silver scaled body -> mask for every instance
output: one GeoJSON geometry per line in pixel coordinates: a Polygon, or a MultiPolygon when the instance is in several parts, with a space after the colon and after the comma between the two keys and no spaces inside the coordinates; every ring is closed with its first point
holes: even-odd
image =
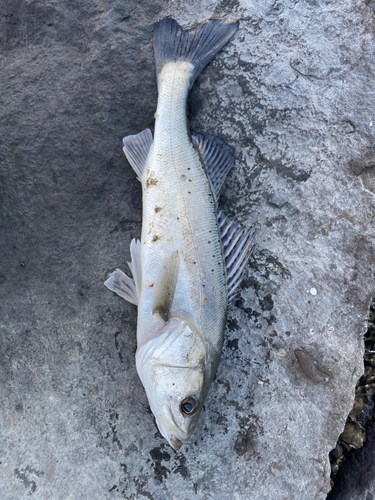
{"type": "Polygon", "coordinates": [[[227,303],[227,292],[225,270],[217,221],[215,203],[209,180],[196,150],[189,137],[186,114],[186,104],[190,79],[193,68],[190,63],[166,63],[159,76],[159,97],[157,106],[154,139],[141,180],[143,193],[143,215],[141,245],[142,286],[138,309],[138,319],[137,338],[139,347],[149,340],[160,328],[162,319],[153,313],[155,294],[165,276],[165,261],[174,252],[178,252],[178,276],[170,312],[170,317],[177,317],[194,326],[204,340],[210,343],[217,355],[213,362],[217,363],[221,353],[227,303]]]}

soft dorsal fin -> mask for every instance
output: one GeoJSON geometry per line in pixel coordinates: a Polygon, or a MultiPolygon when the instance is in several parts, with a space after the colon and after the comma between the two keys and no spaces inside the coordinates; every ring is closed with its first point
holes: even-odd
{"type": "Polygon", "coordinates": [[[152,310],[152,313],[158,315],[166,322],[169,320],[169,315],[175,292],[179,270],[179,253],[176,249],[164,259],[162,275],[158,283],[155,283],[154,294],[154,302],[152,310]]]}
{"type": "Polygon", "coordinates": [[[216,201],[218,201],[220,190],[230,169],[233,167],[235,154],[233,149],[224,142],[217,138],[208,134],[192,133],[192,140],[199,152],[211,183],[212,190],[216,201]]]}
{"type": "Polygon", "coordinates": [[[129,302],[135,305],[138,305],[141,291],[141,282],[142,278],[141,267],[141,244],[139,240],[133,239],[130,246],[131,258],[131,262],[127,262],[133,277],[132,279],[119,269],[112,272],[104,284],[108,288],[129,302]]]}
{"type": "Polygon", "coordinates": [[[123,150],[129,162],[137,175],[137,178],[140,182],[141,177],[146,165],[147,159],[153,140],[151,132],[148,128],[138,134],[125,137],[123,140],[124,145],[123,150]]]}
{"type": "Polygon", "coordinates": [[[237,294],[236,290],[246,275],[244,269],[250,257],[253,248],[252,243],[256,232],[251,227],[247,229],[240,224],[231,220],[220,210],[217,217],[222,244],[223,254],[226,266],[228,297],[228,302],[234,298],[237,294]]]}

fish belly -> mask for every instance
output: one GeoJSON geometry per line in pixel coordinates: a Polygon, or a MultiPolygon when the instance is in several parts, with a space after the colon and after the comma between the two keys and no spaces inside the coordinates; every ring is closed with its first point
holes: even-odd
{"type": "Polygon", "coordinates": [[[200,161],[198,152],[193,147],[188,134],[186,114],[186,101],[189,88],[189,77],[193,68],[190,63],[166,63],[160,75],[158,103],[155,126],[154,140],[142,179],[143,198],[142,247],[142,288],[138,311],[138,346],[151,338],[160,327],[160,319],[152,315],[155,302],[155,292],[168,274],[165,269],[170,255],[177,251],[179,261],[177,281],[171,307],[171,316],[179,317],[193,324],[205,340],[210,342],[219,356],[222,345],[227,299],[226,279],[216,215],[216,208],[209,181],[200,161]]]}

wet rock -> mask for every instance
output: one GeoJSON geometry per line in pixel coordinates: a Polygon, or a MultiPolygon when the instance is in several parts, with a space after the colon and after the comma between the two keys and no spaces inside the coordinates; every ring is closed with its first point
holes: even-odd
{"type": "MultiPolygon", "coordinates": [[[[0,309],[2,469],[0,489],[7,500],[26,498],[147,498],[156,500],[175,497],[229,499],[324,499],[330,488],[330,454],[353,406],[355,385],[363,372],[363,336],[374,284],[373,116],[374,45],[373,2],[227,1],[199,2],[81,0],[78,4],[51,1],[19,0],[2,2],[0,9],[1,122],[0,165],[2,183],[0,309]],[[220,207],[247,226],[255,225],[258,231],[252,268],[238,300],[229,307],[227,336],[220,365],[194,439],[177,453],[169,450],[155,427],[134,363],[136,310],[102,286],[110,270],[126,267],[131,239],[141,234],[141,190],[121,150],[121,137],[152,127],[157,95],[152,46],[153,23],[168,14],[187,25],[213,16],[240,18],[240,30],[233,40],[201,75],[192,90],[188,113],[192,129],[217,135],[236,149],[236,164],[223,189],[220,207]]],[[[371,468],[369,452],[366,461],[369,485],[371,468]]]]}

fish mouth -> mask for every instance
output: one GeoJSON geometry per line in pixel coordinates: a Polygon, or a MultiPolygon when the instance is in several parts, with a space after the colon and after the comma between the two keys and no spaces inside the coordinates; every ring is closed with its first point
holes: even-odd
{"type": "Polygon", "coordinates": [[[157,418],[156,416],[156,422],[160,432],[174,450],[177,451],[187,439],[188,435],[182,430],[175,420],[171,410],[168,406],[161,415],[160,412],[157,418]]]}
{"type": "Polygon", "coordinates": [[[174,450],[176,451],[181,448],[181,447],[183,443],[177,438],[173,436],[170,436],[169,440],[168,438],[169,443],[174,450]]]}

